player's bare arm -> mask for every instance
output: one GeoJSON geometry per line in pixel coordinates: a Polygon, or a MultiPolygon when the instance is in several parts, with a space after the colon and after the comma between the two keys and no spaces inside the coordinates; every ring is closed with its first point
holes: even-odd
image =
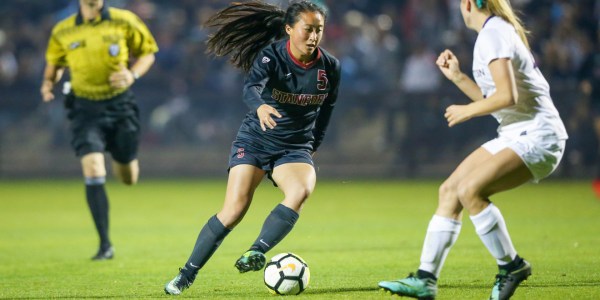
{"type": "Polygon", "coordinates": [[[451,127],[455,125],[466,121],[474,117],[486,115],[507,107],[509,107],[517,103],[518,99],[518,94],[515,80],[514,73],[510,59],[496,59],[490,63],[489,68],[497,88],[495,93],[488,97],[483,101],[474,102],[468,105],[453,105],[447,108],[445,115],[448,122],[448,126],[451,127]]]}
{"type": "Polygon", "coordinates": [[[64,68],[62,68],[49,64],[47,64],[44,71],[44,75],[40,90],[41,95],[44,102],[48,102],[54,99],[54,95],[52,91],[55,83],[61,79],[64,72],[64,68]]]}
{"type": "Polygon", "coordinates": [[[477,101],[483,99],[483,95],[475,82],[468,76],[461,71],[459,61],[452,51],[447,49],[441,52],[436,62],[437,65],[445,77],[451,81],[464,93],[473,101],[477,101]]]}
{"type": "Polygon", "coordinates": [[[114,72],[109,76],[109,80],[112,87],[116,89],[127,88],[131,86],[137,79],[145,74],[150,68],[154,62],[155,58],[154,54],[149,54],[138,58],[134,65],[129,69],[123,64],[120,64],[118,70],[114,72]]]}

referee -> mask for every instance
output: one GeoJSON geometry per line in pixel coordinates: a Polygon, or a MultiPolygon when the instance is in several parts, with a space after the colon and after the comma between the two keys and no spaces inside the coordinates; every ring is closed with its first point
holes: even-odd
{"type": "Polygon", "coordinates": [[[93,260],[113,259],[114,249],[109,237],[108,198],[104,187],[106,175],[104,152],[109,152],[113,159],[113,169],[116,176],[125,184],[130,185],[137,183],[139,171],[137,156],[140,132],[138,110],[133,94],[129,89],[132,84],[149,70],[155,60],[154,53],[159,50],[154,38],[144,23],[130,11],[108,7],[103,0],[79,0],[79,12],[68,17],[55,25],[50,37],[46,54],[46,65],[40,91],[44,102],[54,100],[53,87],[61,78],[65,69],[69,68],[72,88],[65,101],[69,119],[71,123],[72,139],[71,144],[80,159],[85,180],[86,197],[100,240],[100,246],[93,260]],[[130,64],[130,57],[135,57],[135,62],[130,64]]]}

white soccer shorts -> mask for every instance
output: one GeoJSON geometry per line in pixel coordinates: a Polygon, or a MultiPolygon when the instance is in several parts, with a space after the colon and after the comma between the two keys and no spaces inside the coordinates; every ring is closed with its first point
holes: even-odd
{"type": "Polygon", "coordinates": [[[534,131],[528,130],[512,130],[509,132],[502,132],[498,137],[483,144],[482,147],[493,155],[508,147],[514,151],[524,162],[533,175],[532,181],[536,183],[554,172],[561,160],[565,150],[566,140],[558,138],[555,132],[551,130],[539,129],[534,131]]]}

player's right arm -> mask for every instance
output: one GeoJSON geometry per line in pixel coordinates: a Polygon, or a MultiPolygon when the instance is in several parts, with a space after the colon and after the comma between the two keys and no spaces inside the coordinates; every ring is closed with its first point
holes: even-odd
{"type": "Polygon", "coordinates": [[[54,27],[48,42],[48,46],[46,50],[46,66],[44,70],[43,78],[40,90],[41,95],[44,102],[48,102],[54,99],[54,95],[52,91],[55,83],[57,83],[61,78],[67,65],[66,57],[67,53],[63,46],[56,37],[56,33],[59,29],[61,23],[60,23],[54,27]]]}
{"type": "Polygon", "coordinates": [[[45,68],[42,82],[40,90],[41,95],[44,102],[48,102],[54,99],[54,95],[53,90],[54,84],[60,80],[64,72],[64,67],[58,67],[54,65],[48,63],[45,68]]]}
{"type": "Polygon", "coordinates": [[[267,128],[272,129],[277,125],[273,117],[282,118],[281,114],[273,107],[265,103],[265,102],[262,98],[262,92],[269,80],[272,66],[275,62],[275,59],[267,54],[266,50],[262,50],[257,56],[253,65],[247,75],[244,86],[243,93],[243,100],[250,109],[256,112],[260,126],[264,132],[267,128]]]}
{"type": "Polygon", "coordinates": [[[440,70],[444,75],[448,79],[452,81],[463,93],[473,101],[478,101],[484,99],[482,93],[480,89],[474,81],[468,76],[461,71],[459,66],[459,62],[457,58],[450,50],[446,49],[439,56],[436,62],[440,70]]]}

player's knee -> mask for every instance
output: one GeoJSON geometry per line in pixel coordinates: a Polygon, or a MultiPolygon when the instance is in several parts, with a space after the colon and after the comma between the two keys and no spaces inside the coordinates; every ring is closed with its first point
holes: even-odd
{"type": "Polygon", "coordinates": [[[239,210],[227,209],[222,209],[217,215],[218,218],[226,228],[232,229],[240,223],[244,215],[244,211],[239,210]]]}
{"type": "Polygon", "coordinates": [[[222,222],[225,227],[232,229],[239,223],[240,223],[244,216],[249,206],[243,203],[248,203],[249,200],[244,200],[239,202],[235,205],[228,205],[224,207],[217,215],[218,219],[222,222]]]}
{"type": "Polygon", "coordinates": [[[91,161],[86,161],[82,164],[84,176],[89,177],[102,177],[106,176],[106,169],[103,163],[101,162],[93,161],[89,160],[91,161]]]}
{"type": "Polygon", "coordinates": [[[301,204],[305,202],[310,196],[312,194],[313,188],[312,188],[308,186],[301,186],[294,189],[292,193],[291,191],[292,197],[293,199],[301,204]]]}
{"type": "Polygon", "coordinates": [[[93,166],[95,167],[86,168],[88,169],[83,172],[86,174],[86,177],[104,177],[106,176],[106,172],[104,168],[100,166],[93,166]]]}
{"type": "Polygon", "coordinates": [[[477,184],[470,180],[462,180],[457,186],[456,190],[458,198],[462,205],[468,210],[470,210],[470,207],[477,201],[479,194],[480,190],[477,184]]]}
{"type": "Polygon", "coordinates": [[[306,186],[305,186],[301,188],[299,192],[300,198],[303,200],[305,200],[309,198],[313,191],[313,188],[306,186]]]}
{"type": "Polygon", "coordinates": [[[456,183],[452,181],[449,179],[445,180],[440,186],[438,191],[439,195],[439,198],[442,199],[454,198],[457,193],[456,188],[457,190],[456,183]]]}

